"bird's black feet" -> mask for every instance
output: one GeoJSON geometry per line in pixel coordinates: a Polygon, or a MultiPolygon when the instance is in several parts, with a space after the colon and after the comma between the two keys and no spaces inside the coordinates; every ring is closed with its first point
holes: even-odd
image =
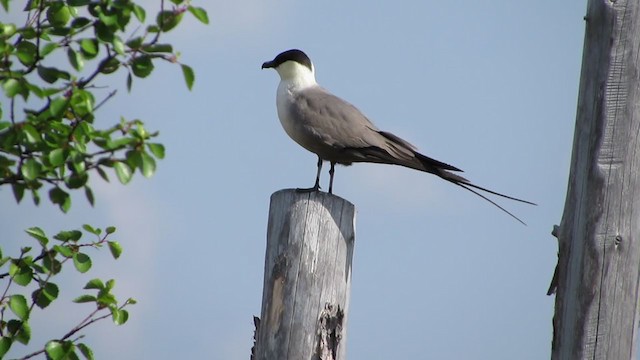
{"type": "Polygon", "coordinates": [[[318,164],[317,162],[318,170],[317,175],[316,177],[314,186],[310,188],[297,188],[296,191],[304,193],[309,192],[316,192],[320,191],[320,173],[322,166],[322,161],[320,157],[318,157],[318,164]]]}
{"type": "Polygon", "coordinates": [[[320,191],[320,187],[317,183],[314,187],[308,188],[296,188],[296,191],[302,193],[311,192],[315,192],[320,191]]]}

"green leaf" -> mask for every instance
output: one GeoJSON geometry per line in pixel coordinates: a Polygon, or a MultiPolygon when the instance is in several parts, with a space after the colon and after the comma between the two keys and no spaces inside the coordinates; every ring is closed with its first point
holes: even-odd
{"type": "Polygon", "coordinates": [[[44,97],[43,88],[39,87],[28,82],[26,82],[25,81],[24,86],[27,91],[27,92],[32,93],[39,98],[43,98],[44,97]]]}
{"type": "Polygon", "coordinates": [[[82,187],[85,186],[88,180],[88,175],[85,173],[79,173],[73,172],[71,176],[65,178],[65,182],[66,186],[70,189],[77,189],[82,187]]]}
{"type": "MultiPolygon", "coordinates": [[[[84,173],[86,170],[85,156],[83,153],[74,151],[70,153],[69,159],[74,171],[78,173],[84,173]]],[[[87,135],[83,128],[85,127],[82,125],[87,123],[83,121],[76,129],[73,134],[75,138],[76,142],[84,142],[84,139],[87,135]]]]}
{"type": "MultiPolygon", "coordinates": [[[[63,97],[57,97],[50,102],[49,107],[50,112],[53,117],[59,117],[64,114],[68,106],[69,102],[69,100],[63,97]]],[[[61,153],[64,149],[58,148],[54,150],[59,150],[61,153]]]]}
{"type": "Polygon", "coordinates": [[[85,285],[84,289],[96,289],[100,290],[104,289],[104,285],[101,279],[96,278],[91,280],[85,285]]]}
{"type": "Polygon", "coordinates": [[[131,180],[133,174],[131,169],[126,163],[120,162],[115,162],[114,164],[114,168],[116,172],[116,174],[120,182],[125,185],[131,180]]]}
{"type": "Polygon", "coordinates": [[[171,30],[177,26],[180,22],[183,16],[183,12],[179,11],[164,10],[159,12],[156,18],[156,22],[158,26],[163,32],[167,32],[171,30]]]}
{"type": "Polygon", "coordinates": [[[80,49],[83,55],[86,59],[91,59],[95,58],[98,54],[99,51],[98,42],[96,39],[92,38],[86,38],[79,41],[80,49]]]}
{"type": "Polygon", "coordinates": [[[126,303],[129,304],[133,305],[137,304],[137,302],[134,298],[131,298],[127,299],[126,303]]]}
{"type": "Polygon", "coordinates": [[[134,14],[140,23],[144,23],[146,17],[146,13],[144,9],[140,6],[136,4],[133,4],[133,10],[134,14]]]}
{"type": "Polygon", "coordinates": [[[94,360],[94,357],[93,352],[87,345],[83,343],[82,343],[77,344],[77,345],[84,357],[88,360],[94,360]]]}
{"type": "Polygon", "coordinates": [[[24,40],[16,45],[17,56],[21,63],[26,66],[31,66],[36,62],[37,58],[37,47],[34,43],[24,40]]]}
{"type": "Polygon", "coordinates": [[[124,44],[121,39],[117,36],[114,36],[114,39],[112,43],[113,45],[113,47],[117,54],[121,55],[125,55],[125,51],[124,44]]]}
{"type": "Polygon", "coordinates": [[[137,141],[133,138],[127,137],[123,137],[113,140],[109,139],[107,142],[106,146],[109,150],[113,150],[123,148],[137,141]]]}
{"type": "Polygon", "coordinates": [[[70,195],[59,187],[53,187],[49,192],[49,196],[52,203],[59,205],[59,207],[65,214],[70,209],[71,203],[71,199],[70,195]]]}
{"type": "Polygon", "coordinates": [[[40,197],[38,193],[35,189],[32,189],[31,193],[34,204],[37,206],[40,204],[40,197]]]}
{"type": "Polygon", "coordinates": [[[126,158],[127,164],[131,167],[134,172],[136,168],[142,169],[142,164],[141,151],[131,150],[126,152],[126,158]]]}
{"type": "Polygon", "coordinates": [[[126,42],[126,45],[130,48],[136,50],[140,48],[141,47],[144,40],[144,38],[142,37],[135,37],[126,42]]]}
{"type": "Polygon", "coordinates": [[[24,320],[28,319],[29,315],[29,308],[26,299],[23,295],[17,294],[10,296],[9,302],[9,306],[11,310],[20,320],[24,320]]]}
{"type": "Polygon", "coordinates": [[[50,152],[48,156],[50,164],[54,167],[58,167],[64,164],[66,160],[65,151],[63,148],[56,148],[50,152]]]}
{"type": "Polygon", "coordinates": [[[53,360],[70,360],[77,359],[77,355],[75,355],[75,347],[71,341],[62,341],[52,340],[47,343],[45,347],[45,351],[48,359],[53,360]]]}
{"type": "Polygon", "coordinates": [[[130,71],[127,75],[126,81],[127,91],[130,92],[131,92],[132,84],[132,76],[130,71]]]}
{"type": "Polygon", "coordinates": [[[39,241],[42,247],[46,247],[46,246],[48,242],[49,241],[44,232],[41,228],[37,227],[32,227],[24,231],[32,237],[39,241]]]}
{"type": "Polygon", "coordinates": [[[54,68],[50,67],[38,66],[37,69],[38,75],[46,82],[51,84],[55,82],[59,79],[70,80],[71,78],[70,73],[54,68]]]}
{"type": "Polygon", "coordinates": [[[86,294],[84,295],[79,296],[73,300],[73,302],[78,303],[96,302],[96,296],[86,294]]]}
{"type": "Polygon", "coordinates": [[[91,2],[91,0],[67,0],[67,3],[71,6],[77,7],[89,5],[91,2]]]}
{"type": "Polygon", "coordinates": [[[28,158],[24,163],[21,169],[21,174],[26,180],[31,181],[37,179],[40,174],[41,170],[41,164],[36,160],[32,158],[28,158]]]}
{"type": "Polygon", "coordinates": [[[118,259],[120,256],[122,252],[122,248],[120,244],[116,241],[108,241],[108,245],[112,255],[114,259],[118,259]]]}
{"type": "Polygon", "coordinates": [[[112,316],[113,320],[116,325],[123,325],[128,319],[128,311],[127,311],[123,309],[116,309],[112,311],[112,316]]]}
{"type": "Polygon", "coordinates": [[[31,336],[31,329],[28,322],[13,319],[7,322],[7,329],[14,339],[23,344],[26,345],[29,343],[31,336]]]}
{"type": "Polygon", "coordinates": [[[42,48],[40,52],[40,57],[43,58],[50,54],[53,51],[59,47],[60,46],[56,43],[50,42],[48,43],[46,43],[42,48]]]}
{"type": "Polygon", "coordinates": [[[131,68],[135,76],[142,78],[147,77],[153,71],[154,67],[150,56],[142,55],[134,58],[131,64],[131,68]]]}
{"type": "Polygon", "coordinates": [[[84,65],[84,60],[80,54],[69,47],[67,53],[68,58],[70,63],[76,71],[80,71],[83,69],[84,65]]]}
{"type": "Polygon", "coordinates": [[[145,152],[141,152],[140,154],[141,156],[141,160],[142,164],[141,169],[142,175],[148,178],[150,178],[155,173],[156,167],[156,163],[154,159],[149,155],[145,152]]]}
{"type": "Polygon", "coordinates": [[[85,195],[88,201],[92,207],[95,205],[95,200],[93,192],[91,188],[87,185],[86,187],[85,185],[85,195]]]}
{"type": "Polygon", "coordinates": [[[57,298],[59,293],[59,289],[57,285],[53,283],[45,282],[43,286],[35,290],[32,294],[32,299],[37,306],[42,309],[46,308],[48,306],[57,298]]]}
{"type": "Polygon", "coordinates": [[[148,139],[151,135],[145,130],[143,122],[138,119],[131,121],[130,124],[135,124],[133,135],[140,139],[148,139]]]}
{"type": "Polygon", "coordinates": [[[46,88],[42,87],[44,88],[39,88],[41,92],[42,97],[51,97],[51,96],[59,93],[67,89],[60,88],[56,88],[54,87],[50,88],[46,88]]]}
{"type": "Polygon", "coordinates": [[[107,234],[111,234],[115,232],[116,230],[117,229],[113,226],[108,226],[105,230],[105,231],[107,234]]]}
{"type": "Polygon", "coordinates": [[[117,58],[113,57],[108,57],[103,60],[100,65],[100,72],[105,74],[109,74],[115,72],[118,68],[120,65],[120,63],[117,58]]]}
{"type": "Polygon", "coordinates": [[[79,272],[81,273],[85,273],[90,269],[92,264],[91,260],[89,256],[83,253],[76,253],[73,257],[74,265],[79,272]]]}
{"type": "Polygon", "coordinates": [[[17,203],[20,203],[24,195],[25,185],[20,183],[14,183],[16,184],[12,184],[12,189],[14,196],[15,199],[17,203]]]}
{"type": "Polygon", "coordinates": [[[8,352],[10,348],[12,343],[12,339],[9,337],[3,336],[0,340],[0,359],[4,358],[4,355],[8,352]]]}
{"type": "Polygon", "coordinates": [[[191,90],[195,79],[195,75],[192,68],[188,66],[183,64],[184,65],[181,65],[182,70],[184,79],[189,90],[191,90]]]}
{"type": "Polygon", "coordinates": [[[54,239],[65,242],[70,241],[76,242],[77,241],[82,237],[82,232],[78,230],[73,230],[69,231],[61,231],[57,234],[54,237],[54,239]]]}
{"type": "Polygon", "coordinates": [[[149,134],[145,129],[142,122],[140,120],[136,119],[131,122],[136,124],[136,125],[134,129],[134,135],[141,139],[147,139],[149,136],[149,134]]]}
{"type": "Polygon", "coordinates": [[[107,290],[100,290],[97,299],[97,304],[101,307],[109,307],[113,312],[113,310],[117,304],[117,300],[116,300],[114,295],[107,290]]]}
{"type": "Polygon", "coordinates": [[[31,144],[36,144],[42,141],[41,135],[39,131],[32,125],[28,123],[22,127],[23,133],[25,137],[27,142],[31,144]]]}
{"type": "Polygon", "coordinates": [[[113,289],[115,285],[115,280],[113,279],[109,279],[105,284],[105,289],[109,291],[113,289]]]}
{"type": "Polygon", "coordinates": [[[143,46],[143,50],[146,52],[151,53],[171,53],[173,52],[173,48],[171,44],[151,44],[143,46]]]}
{"type": "Polygon", "coordinates": [[[34,273],[42,274],[46,274],[48,273],[46,269],[39,263],[32,263],[30,265],[34,271],[34,273]]]}
{"type": "MultiPolygon", "coordinates": [[[[56,250],[57,251],[52,251],[48,252],[46,256],[43,259],[42,264],[46,272],[53,275],[58,274],[62,268],[62,264],[55,257],[57,253],[63,253],[56,250]]],[[[72,256],[72,252],[69,248],[65,246],[55,245],[53,249],[60,248],[65,249],[69,253],[68,257],[72,256]]]]}
{"type": "Polygon", "coordinates": [[[107,26],[111,28],[114,28],[117,24],[118,26],[118,15],[116,12],[110,11],[100,11],[98,15],[99,19],[107,26]]]}
{"type": "Polygon", "coordinates": [[[160,29],[157,25],[151,25],[147,26],[147,32],[150,33],[157,33],[161,30],[160,29]]]}
{"type": "Polygon", "coordinates": [[[48,83],[52,84],[58,80],[58,76],[57,69],[47,67],[39,66],[38,65],[37,71],[39,75],[42,79],[48,83]]]}
{"type": "Polygon", "coordinates": [[[65,257],[70,257],[73,255],[73,251],[67,246],[59,245],[55,245],[53,248],[55,251],[65,257]]]}
{"type": "Polygon", "coordinates": [[[47,12],[47,19],[52,26],[57,27],[64,27],[71,17],[70,9],[61,1],[57,1],[59,2],[54,2],[48,7],[47,12]]]}
{"type": "Polygon", "coordinates": [[[98,173],[102,179],[106,181],[107,182],[109,182],[109,179],[107,173],[102,169],[103,168],[99,166],[95,168],[98,173]]]}
{"type": "Polygon", "coordinates": [[[188,11],[192,14],[201,22],[204,24],[209,24],[209,19],[206,11],[202,8],[198,7],[188,6],[188,11]]]}
{"type": "MultiPolygon", "coordinates": [[[[77,116],[82,117],[93,112],[93,107],[95,102],[95,98],[90,92],[83,90],[78,89],[74,91],[71,97],[70,104],[73,110],[77,116]]],[[[76,128],[81,130],[81,127],[76,128]]]]}
{"type": "Polygon", "coordinates": [[[163,159],[165,156],[165,148],[162,144],[156,143],[147,143],[147,146],[149,150],[155,157],[159,159],[163,159]]]}
{"type": "MultiPolygon", "coordinates": [[[[61,37],[65,37],[70,35],[71,33],[71,29],[67,27],[59,27],[55,28],[52,28],[42,35],[50,40],[49,35],[61,37]]],[[[34,37],[36,36],[34,33],[34,37]]]]}
{"type": "Polygon", "coordinates": [[[84,224],[82,227],[84,230],[92,234],[97,235],[99,236],[101,232],[99,229],[96,229],[92,227],[92,226],[88,224],[84,224]]]}
{"type": "Polygon", "coordinates": [[[23,87],[21,83],[16,79],[11,78],[6,80],[3,83],[3,88],[7,97],[11,98],[18,94],[22,93],[23,89],[23,87]]]}
{"type": "Polygon", "coordinates": [[[33,276],[33,272],[31,267],[21,262],[15,263],[17,262],[12,262],[10,266],[9,273],[15,283],[19,285],[24,286],[28,285],[31,281],[33,276]]]}
{"type": "Polygon", "coordinates": [[[101,21],[97,21],[94,25],[94,31],[96,38],[105,43],[112,43],[114,39],[114,31],[107,25],[103,22],[101,21]]]}
{"type": "MultiPolygon", "coordinates": [[[[17,29],[15,25],[16,24],[8,24],[4,23],[6,24],[0,24],[0,35],[6,38],[8,38],[12,36],[16,33],[17,29]]],[[[8,0],[1,0],[3,4],[8,0]]]]}

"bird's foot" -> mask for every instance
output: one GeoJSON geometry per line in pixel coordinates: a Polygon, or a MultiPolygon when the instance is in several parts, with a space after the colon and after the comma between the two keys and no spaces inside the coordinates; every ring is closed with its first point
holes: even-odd
{"type": "Polygon", "coordinates": [[[315,187],[307,188],[296,188],[296,192],[304,193],[311,192],[315,192],[320,191],[320,186],[318,185],[313,186],[315,187]]]}

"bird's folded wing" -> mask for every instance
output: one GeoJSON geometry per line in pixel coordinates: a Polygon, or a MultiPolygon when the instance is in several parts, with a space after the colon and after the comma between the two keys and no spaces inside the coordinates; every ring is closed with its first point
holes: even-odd
{"type": "MultiPolygon", "coordinates": [[[[294,115],[303,127],[326,146],[339,150],[350,151],[372,149],[372,156],[377,157],[382,153],[401,159],[407,160],[414,157],[416,147],[392,134],[382,132],[361,112],[351,104],[318,86],[305,89],[298,93],[294,102],[294,115]]],[[[355,159],[352,161],[367,161],[364,159],[355,159]]]]}

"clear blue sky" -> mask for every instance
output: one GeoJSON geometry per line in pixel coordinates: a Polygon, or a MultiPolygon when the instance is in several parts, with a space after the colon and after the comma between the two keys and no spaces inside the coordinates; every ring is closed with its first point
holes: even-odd
{"type": "MultiPolygon", "coordinates": [[[[94,255],[95,269],[86,277],[66,270],[65,280],[79,289],[90,277],[117,277],[116,293],[123,298],[132,296],[139,300],[125,326],[117,328],[106,322],[91,328],[87,337],[99,359],[247,359],[252,345],[252,317],[260,312],[267,214],[270,195],[278,189],[313,185],[316,157],[291,141],[282,130],[274,109],[278,75],[259,66],[283,50],[296,47],[305,50],[314,61],[319,83],[360,108],[381,129],[391,131],[417,145],[425,154],[459,167],[477,184],[539,203],[537,207],[501,202],[529,224],[525,227],[473,195],[429,175],[397,167],[365,164],[337,168],[334,192],[357,205],[357,228],[348,334],[348,359],[545,359],[550,355],[554,298],[545,295],[556,261],[557,244],[549,231],[561,220],[569,168],[581,58],[586,2],[540,2],[416,1],[408,2],[278,1],[193,1],[208,10],[212,24],[206,27],[187,17],[188,24],[166,38],[182,52],[182,60],[195,68],[197,79],[192,93],[185,89],[178,66],[160,65],[150,79],[136,82],[130,95],[124,89],[124,77],[118,78],[119,95],[100,110],[98,122],[106,127],[122,117],[144,119],[148,129],[159,130],[168,153],[153,179],[137,178],[128,186],[94,180],[97,205],[91,209],[79,193],[68,216],[46,202],[41,206],[15,205],[10,189],[0,189],[0,224],[3,248],[16,248],[28,240],[22,229],[38,224],[50,233],[88,223],[98,226],[114,225],[125,251],[120,261],[113,261],[106,250],[94,255]]],[[[68,304],[79,292],[68,290],[49,318],[34,313],[34,329],[41,328],[49,338],[61,335],[90,311],[90,306],[68,304]]]]}

